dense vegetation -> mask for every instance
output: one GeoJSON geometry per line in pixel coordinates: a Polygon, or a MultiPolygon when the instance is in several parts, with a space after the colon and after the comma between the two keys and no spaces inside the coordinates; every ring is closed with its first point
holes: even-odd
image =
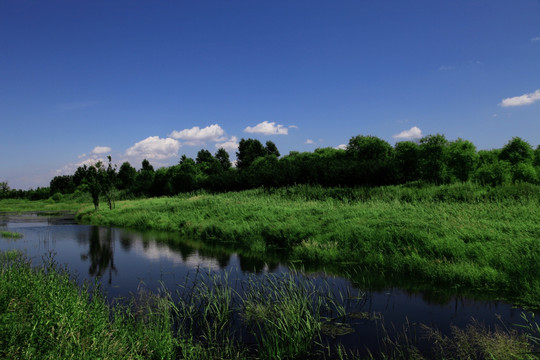
{"type": "Polygon", "coordinates": [[[88,167],[84,166],[78,168],[73,175],[55,176],[50,183],[50,187],[30,191],[10,190],[7,183],[0,183],[0,198],[44,199],[54,195],[58,201],[66,194],[89,192],[97,208],[101,195],[112,208],[115,199],[153,196],[169,196],[203,189],[212,192],[236,191],[260,187],[278,187],[302,184],[318,185],[326,187],[347,187],[393,185],[417,181],[435,184],[446,184],[471,181],[484,185],[495,186],[520,182],[538,184],[540,171],[540,145],[534,151],[532,146],[520,138],[514,137],[501,149],[477,151],[471,142],[461,139],[449,142],[444,135],[428,135],[416,142],[409,141],[399,142],[393,147],[385,141],[373,136],[356,136],[351,138],[346,149],[321,148],[311,152],[291,152],[282,158],[275,144],[268,140],[265,145],[255,139],[241,139],[236,156],[236,167],[232,166],[228,153],[220,148],[214,155],[205,149],[200,150],[194,160],[183,155],[177,165],[156,169],[145,159],[138,171],[128,162],[124,162],[118,169],[108,156],[108,165],[100,162],[88,167]]]}
{"type": "MultiPolygon", "coordinates": [[[[79,219],[84,222],[133,228],[162,230],[183,234],[188,239],[199,239],[208,244],[220,245],[262,257],[283,256],[288,260],[340,270],[356,268],[369,280],[375,273],[389,278],[409,278],[428,288],[474,289],[478,292],[537,307],[540,299],[540,222],[540,186],[523,183],[492,188],[469,183],[460,183],[440,186],[419,187],[414,184],[371,188],[327,188],[301,185],[287,188],[250,190],[220,194],[188,194],[180,196],[118,202],[116,208],[96,211],[90,208],[79,213],[79,219]]],[[[178,236],[175,241],[183,241],[178,236]]]]}
{"type": "MultiPolygon", "coordinates": [[[[183,285],[189,289],[174,301],[169,292],[158,294],[140,292],[124,302],[107,303],[99,290],[85,286],[81,289],[66,270],[58,267],[50,260],[40,267],[34,267],[16,251],[0,254],[0,358],[13,359],[256,359],[354,359],[367,358],[346,350],[333,340],[333,345],[324,342],[324,335],[334,336],[352,331],[343,322],[349,316],[359,316],[337,300],[340,296],[309,279],[295,274],[281,276],[267,275],[261,280],[248,279],[242,284],[243,292],[237,292],[230,279],[218,275],[198,273],[183,285]]],[[[409,359],[535,359],[535,348],[538,343],[538,324],[524,316],[524,330],[499,328],[489,329],[473,323],[465,329],[454,328],[451,336],[444,335],[436,330],[425,327],[411,327],[395,334],[387,333],[383,320],[365,313],[365,318],[376,323],[381,335],[379,347],[369,350],[378,358],[409,359]],[[417,347],[422,338],[428,346],[417,347]]]]}

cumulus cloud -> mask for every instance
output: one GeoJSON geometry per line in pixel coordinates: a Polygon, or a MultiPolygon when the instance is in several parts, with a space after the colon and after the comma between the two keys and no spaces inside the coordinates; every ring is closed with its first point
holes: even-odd
{"type": "Polygon", "coordinates": [[[177,156],[178,151],[181,146],[180,142],[171,138],[159,138],[159,136],[151,136],[137,143],[126,151],[126,155],[138,159],[145,158],[151,160],[161,160],[177,156]]]}
{"type": "MultiPolygon", "coordinates": [[[[103,163],[106,163],[106,160],[103,158],[93,156],[89,158],[84,160],[77,163],[71,163],[67,164],[60,169],[58,169],[54,172],[54,176],[59,175],[73,175],[75,171],[76,171],[78,167],[81,167],[86,165],[88,167],[95,164],[100,161],[103,163]]],[[[81,158],[81,156],[78,157],[81,158]]]]}
{"type": "Polygon", "coordinates": [[[184,140],[184,144],[194,146],[203,144],[209,141],[212,142],[223,141],[227,139],[224,136],[225,132],[218,124],[214,124],[203,128],[196,126],[192,128],[179,131],[173,131],[169,136],[176,139],[184,140]]]}
{"type": "Polygon", "coordinates": [[[92,150],[91,154],[97,155],[111,152],[112,149],[110,147],[104,146],[97,146],[92,150]]]}
{"type": "Polygon", "coordinates": [[[266,135],[288,135],[288,129],[283,125],[277,124],[273,122],[264,121],[252,127],[249,126],[244,129],[244,132],[251,133],[258,133],[266,135]]]}
{"type": "Polygon", "coordinates": [[[532,93],[526,94],[519,96],[508,98],[503,99],[499,105],[503,107],[508,107],[528,105],[540,100],[540,89],[532,93]]]}
{"type": "Polygon", "coordinates": [[[229,152],[235,151],[237,150],[239,145],[238,140],[236,136],[232,136],[231,138],[225,141],[220,143],[216,143],[215,146],[217,149],[222,148],[229,152]]]}
{"type": "Polygon", "coordinates": [[[393,135],[393,138],[398,139],[418,139],[422,137],[422,133],[420,128],[419,128],[415,126],[407,130],[405,130],[399,133],[400,134],[393,135]]]}
{"type": "Polygon", "coordinates": [[[305,142],[305,144],[312,144],[315,142],[313,140],[309,139],[308,138],[305,142]]]}
{"type": "Polygon", "coordinates": [[[341,144],[336,147],[335,148],[339,150],[345,150],[347,149],[347,145],[345,144],[341,144]]]}

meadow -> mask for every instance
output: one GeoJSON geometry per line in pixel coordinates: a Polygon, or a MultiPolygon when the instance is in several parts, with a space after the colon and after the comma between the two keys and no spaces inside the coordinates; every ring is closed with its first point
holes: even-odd
{"type": "Polygon", "coordinates": [[[262,257],[279,257],[293,263],[332,269],[345,275],[351,268],[358,269],[356,274],[368,280],[373,273],[388,279],[414,279],[414,288],[442,288],[487,295],[490,299],[504,299],[526,307],[540,308],[540,222],[540,186],[525,183],[494,187],[481,186],[471,183],[431,186],[413,183],[408,185],[367,188],[325,188],[317,186],[297,186],[273,189],[258,189],[217,194],[201,192],[169,197],[119,201],[113,210],[103,208],[96,210],[87,206],[76,215],[80,221],[99,225],[158,230],[178,233],[189,239],[198,239],[206,244],[223,246],[262,257]]]}

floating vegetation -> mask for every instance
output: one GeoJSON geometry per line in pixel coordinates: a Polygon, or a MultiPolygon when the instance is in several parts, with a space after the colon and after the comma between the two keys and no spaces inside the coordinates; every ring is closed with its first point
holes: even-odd
{"type": "Polygon", "coordinates": [[[5,231],[1,230],[3,231],[0,231],[0,237],[12,239],[19,239],[23,237],[23,234],[15,232],[5,231]]]}

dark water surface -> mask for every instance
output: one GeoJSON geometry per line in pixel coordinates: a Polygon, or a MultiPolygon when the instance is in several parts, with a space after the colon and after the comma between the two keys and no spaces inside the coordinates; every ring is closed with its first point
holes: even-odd
{"type": "MultiPolygon", "coordinates": [[[[108,298],[128,297],[142,288],[156,292],[163,285],[173,293],[188,275],[193,275],[197,270],[227,272],[231,280],[242,280],[255,274],[288,272],[288,267],[282,264],[270,263],[247,257],[215,250],[201,250],[187,244],[171,246],[157,241],[154,235],[120,229],[76,224],[72,216],[65,214],[34,214],[20,215],[0,214],[0,229],[23,233],[23,238],[17,240],[0,238],[0,251],[15,249],[22,250],[36,264],[52,256],[58,264],[67,266],[80,282],[99,280],[108,298]]],[[[353,310],[383,316],[387,328],[401,328],[406,322],[427,324],[448,334],[451,324],[463,328],[473,317],[488,326],[503,323],[510,326],[522,322],[520,315],[522,310],[500,301],[480,301],[459,297],[453,297],[443,303],[438,298],[436,303],[430,302],[430,296],[406,292],[397,288],[389,288],[382,291],[372,291],[356,288],[346,279],[325,275],[321,272],[308,275],[316,281],[324,282],[338,289],[350,288],[353,295],[366,294],[353,310]]],[[[354,329],[354,333],[327,340],[343,342],[347,347],[358,348],[368,345],[373,349],[377,342],[377,334],[380,330],[373,319],[357,318],[348,320],[354,329]]]]}

